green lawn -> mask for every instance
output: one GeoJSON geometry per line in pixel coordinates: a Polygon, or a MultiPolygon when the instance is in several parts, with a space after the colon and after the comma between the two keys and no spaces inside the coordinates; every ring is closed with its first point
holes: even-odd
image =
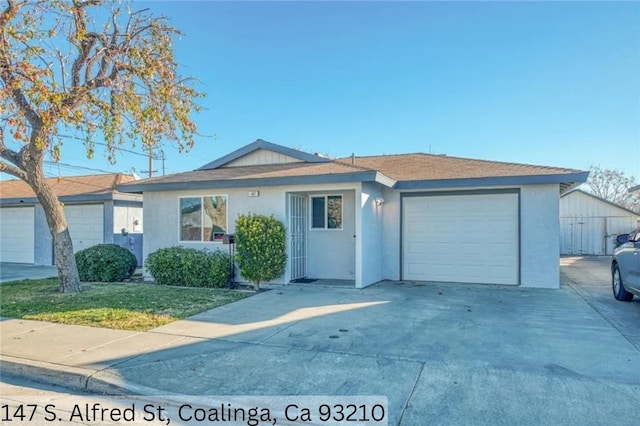
{"type": "Polygon", "coordinates": [[[11,281],[0,285],[0,316],[6,317],[119,329],[145,331],[212,308],[243,299],[247,294],[232,290],[205,288],[186,288],[137,283],[84,283],[84,292],[77,294],[60,294],[57,279],[11,281]]]}

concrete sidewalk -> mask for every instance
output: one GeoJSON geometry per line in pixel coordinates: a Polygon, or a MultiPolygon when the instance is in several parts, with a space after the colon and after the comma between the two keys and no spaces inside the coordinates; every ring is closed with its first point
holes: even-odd
{"type": "Polygon", "coordinates": [[[116,366],[125,360],[134,358],[139,355],[164,349],[175,348],[192,343],[197,340],[188,337],[60,324],[46,322],[1,318],[0,323],[1,353],[0,358],[2,372],[44,381],[48,383],[69,387],[76,390],[116,395],[121,394],[145,394],[154,395],[162,392],[125,380],[117,374],[116,366]]]}
{"type": "Polygon", "coordinates": [[[57,276],[57,271],[55,266],[44,266],[40,265],[24,264],[0,262],[0,283],[11,281],[29,279],[43,279],[57,276]]]}
{"type": "Polygon", "coordinates": [[[402,283],[386,282],[363,290],[297,285],[276,289],[143,333],[7,319],[0,321],[1,371],[99,393],[157,395],[387,395],[391,425],[456,424],[552,424],[575,425],[603,424],[632,425],[637,420],[627,408],[640,404],[640,351],[568,285],[557,291],[494,286],[402,283]]]}

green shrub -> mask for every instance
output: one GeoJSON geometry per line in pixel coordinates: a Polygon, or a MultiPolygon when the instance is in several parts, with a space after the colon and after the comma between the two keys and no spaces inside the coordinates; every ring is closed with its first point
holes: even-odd
{"type": "Polygon", "coordinates": [[[284,225],[271,216],[270,217],[253,214],[240,215],[236,221],[235,241],[236,245],[236,257],[241,274],[246,279],[253,283],[255,290],[259,289],[260,282],[270,281],[282,275],[285,271],[287,258],[286,251],[286,234],[284,225]]]}
{"type": "Polygon", "coordinates": [[[150,254],[145,261],[145,266],[149,271],[157,284],[193,287],[223,287],[228,282],[230,259],[229,255],[221,251],[214,251],[210,252],[176,246],[168,248],[162,248],[150,254]]]}
{"type": "Polygon", "coordinates": [[[134,273],[137,266],[137,260],[134,254],[127,249],[115,244],[99,244],[77,252],[75,255],[79,274],[81,281],[95,281],[110,282],[121,281],[129,277],[134,273]]]}

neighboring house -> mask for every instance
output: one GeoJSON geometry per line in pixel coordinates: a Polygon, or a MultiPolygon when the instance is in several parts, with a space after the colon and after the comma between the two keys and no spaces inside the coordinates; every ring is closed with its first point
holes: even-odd
{"type": "Polygon", "coordinates": [[[122,191],[144,194],[145,204],[144,216],[146,231],[144,257],[160,248],[179,245],[204,249],[226,249],[221,242],[222,233],[233,233],[238,215],[249,213],[272,215],[287,226],[288,262],[285,274],[273,282],[284,283],[301,278],[352,280],[358,289],[384,279],[518,285],[526,287],[559,288],[559,197],[562,192],[586,180],[588,173],[584,171],[422,154],[387,155],[333,160],[258,140],[193,171],[129,183],[118,187],[122,191]],[[221,232],[212,235],[213,227],[221,232]]]}
{"type": "Polygon", "coordinates": [[[583,255],[609,255],[613,254],[615,235],[628,232],[636,228],[640,214],[579,189],[575,189],[560,195],[560,248],[561,254],[583,255]]]}
{"type": "Polygon", "coordinates": [[[637,185],[628,189],[628,192],[632,193],[635,192],[640,192],[640,185],[637,185]]]}
{"type": "MultiPolygon", "coordinates": [[[[133,176],[121,174],[100,174],[102,175],[74,176],[47,179],[63,206],[75,252],[100,243],[115,243],[128,248],[138,257],[140,263],[142,259],[142,236],[143,204],[141,195],[122,193],[116,190],[117,185],[136,180],[133,176]]],[[[34,193],[26,183],[20,180],[0,181],[0,261],[44,265],[54,265],[53,241],[43,210],[34,193]]]]}

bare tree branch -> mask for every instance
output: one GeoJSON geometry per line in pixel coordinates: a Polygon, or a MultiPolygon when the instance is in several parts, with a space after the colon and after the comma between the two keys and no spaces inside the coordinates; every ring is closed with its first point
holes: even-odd
{"type": "Polygon", "coordinates": [[[0,161],[0,172],[2,172],[7,173],[24,181],[26,181],[27,177],[26,173],[18,168],[8,164],[3,161],[0,161]]]}
{"type": "Polygon", "coordinates": [[[23,4],[16,5],[13,0],[7,0],[8,7],[0,14],[0,44],[3,48],[0,57],[0,79],[6,87],[10,88],[11,95],[14,100],[32,126],[36,126],[42,123],[40,118],[29,102],[17,83],[16,79],[11,70],[11,62],[8,56],[9,52],[8,45],[5,35],[5,28],[11,16],[17,13],[20,8],[23,4]]]}
{"type": "Polygon", "coordinates": [[[621,171],[613,169],[601,169],[600,167],[592,166],[587,183],[590,187],[594,195],[633,211],[640,212],[640,194],[629,193],[628,189],[635,186],[635,179],[626,175],[621,171]]]}
{"type": "Polygon", "coordinates": [[[0,162],[0,172],[5,172],[10,174],[23,180],[26,180],[26,173],[23,171],[24,167],[21,154],[18,153],[13,150],[9,149],[5,144],[4,139],[4,128],[0,127],[0,157],[13,163],[15,166],[8,164],[4,162],[0,162]]]}

